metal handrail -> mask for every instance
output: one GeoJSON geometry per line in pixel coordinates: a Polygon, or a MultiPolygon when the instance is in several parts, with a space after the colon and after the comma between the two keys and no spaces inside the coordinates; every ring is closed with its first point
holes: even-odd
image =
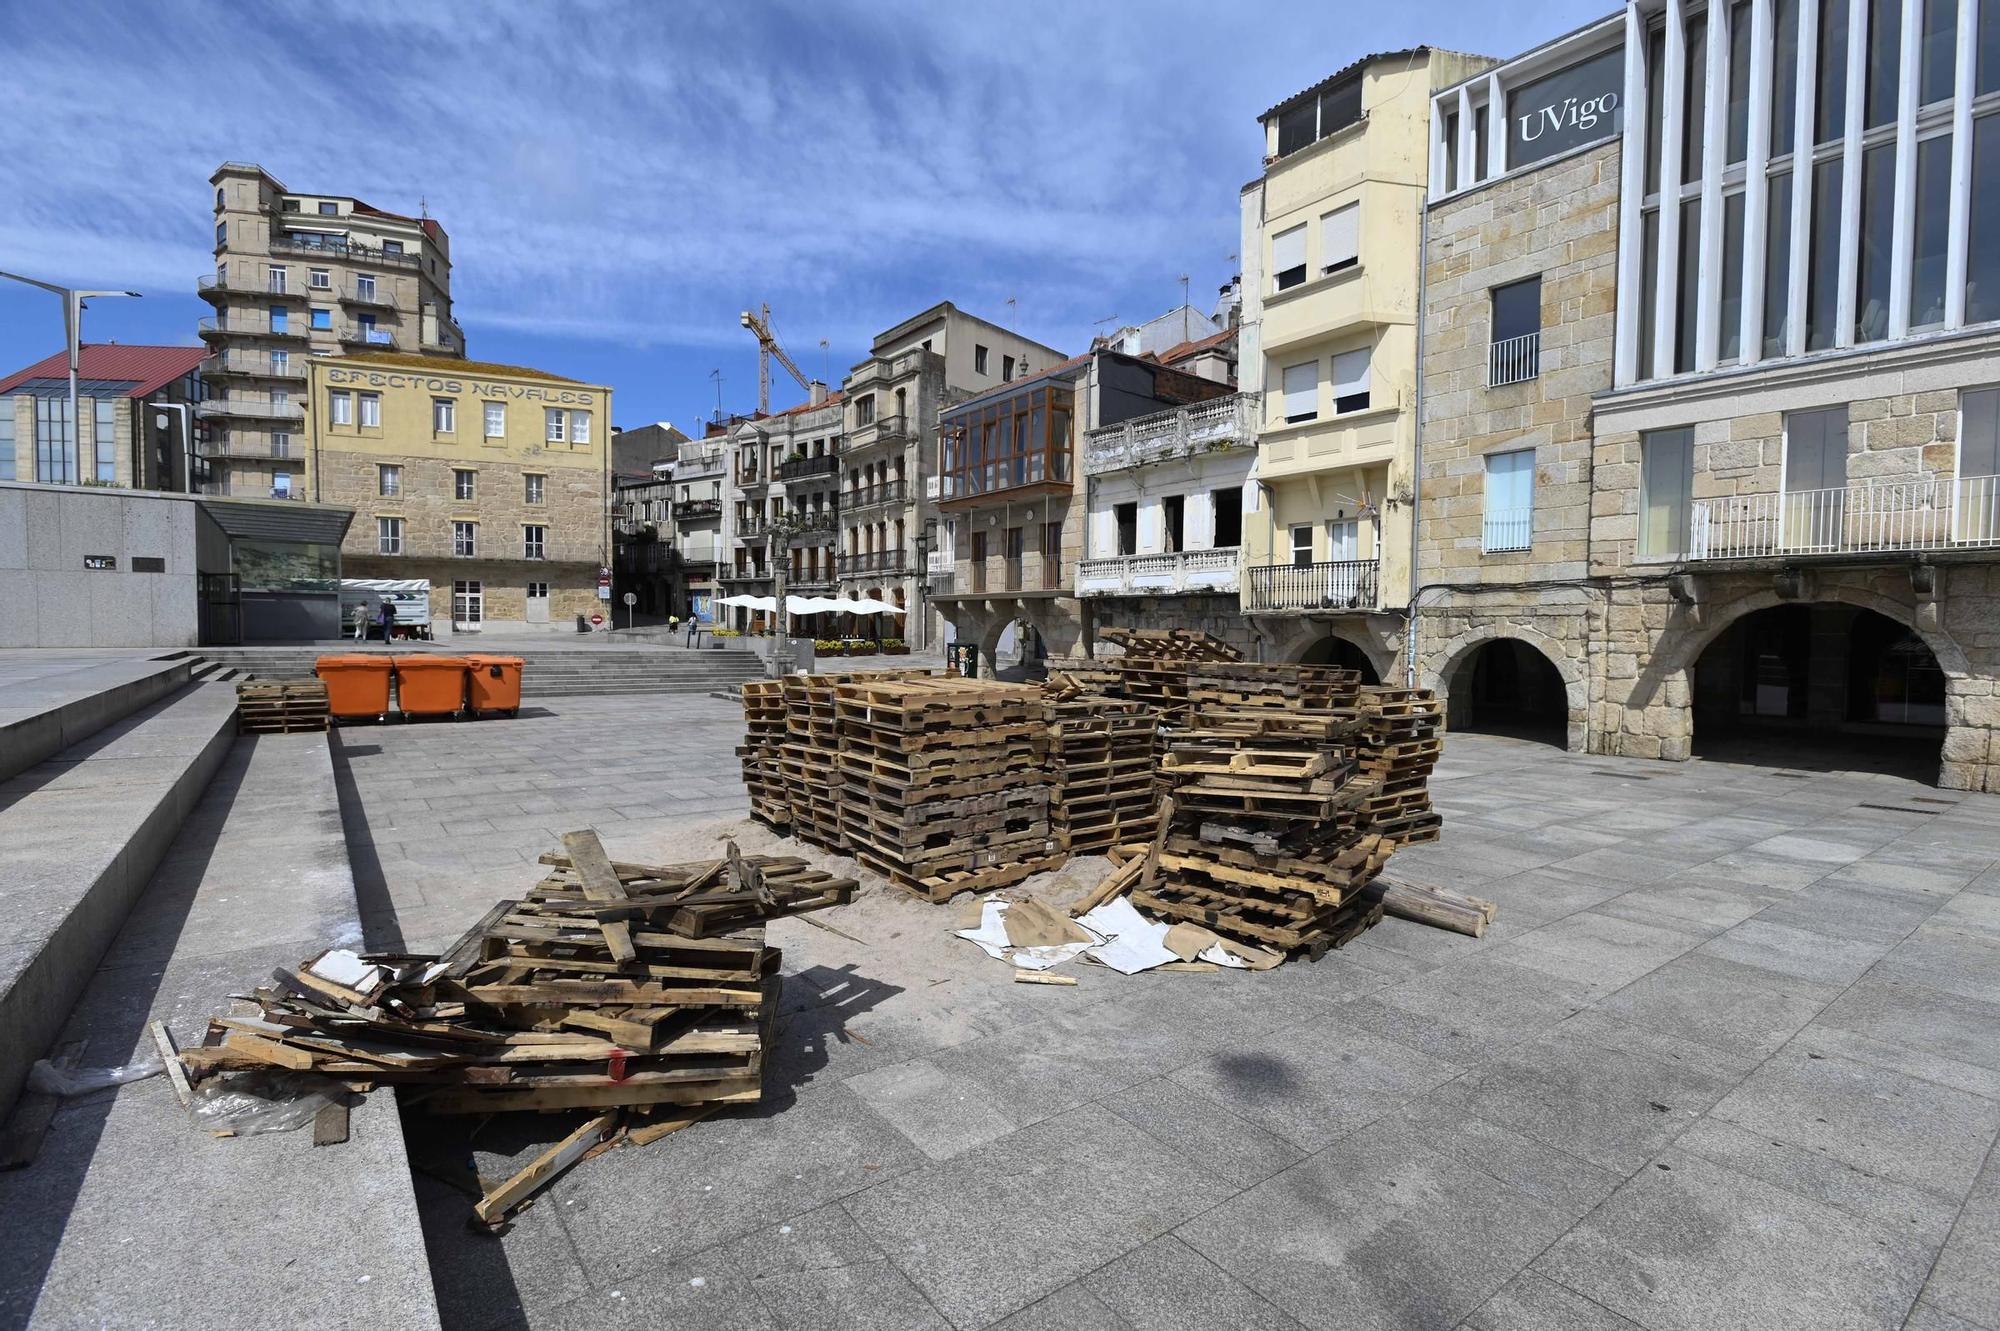
{"type": "Polygon", "coordinates": [[[1698,499],[1691,504],[1688,558],[1710,560],[1992,547],[2000,546],[2000,476],[1931,476],[1902,481],[1877,481],[1844,487],[1698,499]]]}
{"type": "Polygon", "coordinates": [[[1379,560],[1355,560],[1322,562],[1300,565],[1272,565],[1249,568],[1241,603],[1246,612],[1300,609],[1371,610],[1378,606],[1379,560]]]}
{"type": "Polygon", "coordinates": [[[1532,547],[1533,508],[1488,511],[1484,515],[1482,525],[1482,551],[1487,553],[1526,550],[1532,547]]]}
{"type": "Polygon", "coordinates": [[[1489,345],[1488,386],[1494,387],[1523,382],[1536,378],[1539,373],[1540,347],[1540,330],[1532,333],[1495,341],[1489,345]]]}

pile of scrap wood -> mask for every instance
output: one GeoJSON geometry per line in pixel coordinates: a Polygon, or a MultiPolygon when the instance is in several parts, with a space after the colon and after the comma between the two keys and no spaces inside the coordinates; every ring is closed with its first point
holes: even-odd
{"type": "Polygon", "coordinates": [[[1001,887],[1060,864],[1065,854],[1050,825],[1047,721],[1039,687],[946,677],[886,679],[866,677],[835,685],[840,785],[837,806],[841,832],[854,857],[901,887],[939,902],[961,891],[1001,887]]]}
{"type": "Polygon", "coordinates": [[[1362,809],[1371,829],[1392,848],[1438,839],[1443,821],[1431,806],[1427,779],[1441,754],[1442,703],[1431,691],[1384,687],[1368,687],[1360,690],[1358,701],[1366,733],[1358,770],[1368,790],[1362,809]]]}
{"type": "Polygon", "coordinates": [[[245,680],[237,684],[239,734],[307,732],[326,731],[329,723],[328,689],[323,681],[316,678],[301,680],[245,680]]]}
{"type": "Polygon", "coordinates": [[[1363,790],[1353,779],[1364,728],[1353,708],[1324,709],[1200,708],[1188,729],[1175,736],[1162,764],[1173,789],[1157,850],[1158,875],[1133,889],[1133,904],[1167,918],[1199,923],[1227,935],[1316,956],[1349,940],[1381,918],[1381,893],[1370,886],[1390,853],[1361,816],[1363,790]]]}
{"type": "Polygon", "coordinates": [[[793,819],[793,800],[783,769],[784,747],[788,738],[788,712],[782,680],[760,680],[743,683],[742,695],[746,724],[746,743],[737,747],[744,783],[749,796],[752,817],[779,831],[788,827],[793,819]]]}
{"type": "Polygon", "coordinates": [[[1357,671],[1329,666],[1297,664],[1203,661],[1188,666],[1188,703],[1195,708],[1248,708],[1326,710],[1355,706],[1362,679],[1357,671]]]}
{"type": "Polygon", "coordinates": [[[1153,834],[1157,804],[1154,773],[1156,716],[1145,704],[1087,694],[1059,675],[1044,686],[1049,722],[1049,764],[1052,781],[1051,824],[1071,854],[1100,852],[1124,842],[1149,840],[1153,834]]]}
{"type": "Polygon", "coordinates": [[[1108,628],[1100,631],[1099,638],[1123,649],[1123,655],[1106,662],[1118,666],[1121,696],[1155,707],[1163,724],[1178,725],[1185,721],[1189,700],[1189,668],[1191,663],[1238,661],[1242,653],[1226,642],[1202,632],[1181,629],[1147,630],[1108,628]]]}
{"type": "Polygon", "coordinates": [[[856,885],[789,858],[740,856],[732,843],[725,859],[665,866],[613,863],[591,831],[564,835],[564,853],[541,857],[553,871],[521,900],[501,901],[444,955],[371,955],[329,950],[255,990],[256,1015],[214,1018],[202,1045],[180,1053],[187,1076],[196,1081],[220,1072],[278,1069],[323,1074],[361,1092],[385,1085],[411,1088],[407,1101],[439,1114],[587,1110],[596,1116],[519,1174],[489,1192],[475,1209],[479,1221],[495,1225],[542,1183],[614,1135],[645,1142],[724,1105],[756,1101],[777,1004],[780,954],[765,942],[765,920],[848,901],[856,885]]]}

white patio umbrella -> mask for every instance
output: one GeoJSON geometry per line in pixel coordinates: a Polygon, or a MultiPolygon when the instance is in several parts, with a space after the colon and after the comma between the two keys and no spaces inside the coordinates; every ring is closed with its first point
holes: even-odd
{"type": "Polygon", "coordinates": [[[907,613],[906,608],[874,598],[861,598],[850,604],[843,603],[844,608],[848,608],[857,613],[887,613],[902,615],[907,613]]]}
{"type": "Polygon", "coordinates": [[[730,597],[722,598],[715,603],[725,606],[740,607],[772,613],[776,608],[775,597],[740,594],[730,597]]]}

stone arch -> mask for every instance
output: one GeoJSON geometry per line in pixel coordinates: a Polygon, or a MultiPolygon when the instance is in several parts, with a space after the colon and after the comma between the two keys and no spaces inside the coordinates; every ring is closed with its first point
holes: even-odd
{"type": "Polygon", "coordinates": [[[1371,642],[1363,635],[1337,629],[1327,629],[1320,632],[1301,636],[1287,646],[1284,658],[1287,662],[1303,662],[1322,644],[1330,639],[1350,647],[1370,664],[1378,681],[1391,684],[1400,683],[1400,653],[1371,642]]]}
{"type": "Polygon", "coordinates": [[[1953,637],[1940,627],[1925,622],[1918,606],[1861,586],[1823,581],[1807,596],[1786,599],[1771,588],[1750,592],[1704,609],[1698,624],[1680,620],[1678,629],[1671,624],[1647,658],[1631,691],[1624,700],[1606,700],[1630,717],[1656,705],[1656,698],[1673,713],[1671,724],[1678,734],[1663,745],[1662,757],[1684,759],[1691,756],[1694,736],[1693,675],[1696,664],[1711,645],[1734,625],[1757,613],[1780,606],[1836,603],[1871,611],[1915,633],[1926,645],[1946,678],[1945,769],[1940,784],[1950,784],[1952,754],[1956,752],[1985,754],[1987,731],[1970,723],[1966,715],[1967,697],[1960,686],[1971,674],[1965,653],[1953,637]]]}
{"type": "Polygon", "coordinates": [[[1589,695],[1586,668],[1560,643],[1530,626],[1511,624],[1481,624],[1470,627],[1429,653],[1418,683],[1437,692],[1446,702],[1448,718],[1463,715],[1451,702],[1453,688],[1471,683],[1467,669],[1483,646],[1497,640],[1513,640],[1532,648],[1553,667],[1563,686],[1565,705],[1565,749],[1580,753],[1588,747],[1589,695]]]}

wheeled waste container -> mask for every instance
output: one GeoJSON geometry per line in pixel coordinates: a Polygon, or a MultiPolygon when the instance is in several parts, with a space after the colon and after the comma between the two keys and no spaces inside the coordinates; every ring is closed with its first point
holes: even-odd
{"type": "Polygon", "coordinates": [[[524,659],[516,656],[469,654],[464,657],[467,665],[467,709],[475,715],[486,712],[503,711],[511,716],[518,715],[524,659]]]}
{"type": "Polygon", "coordinates": [[[467,660],[463,656],[419,654],[394,656],[399,708],[405,716],[454,715],[463,710],[465,703],[467,660]]]}
{"type": "Polygon", "coordinates": [[[384,654],[327,654],[316,659],[315,673],[326,684],[330,716],[342,720],[370,717],[386,722],[390,708],[391,659],[384,654]]]}

